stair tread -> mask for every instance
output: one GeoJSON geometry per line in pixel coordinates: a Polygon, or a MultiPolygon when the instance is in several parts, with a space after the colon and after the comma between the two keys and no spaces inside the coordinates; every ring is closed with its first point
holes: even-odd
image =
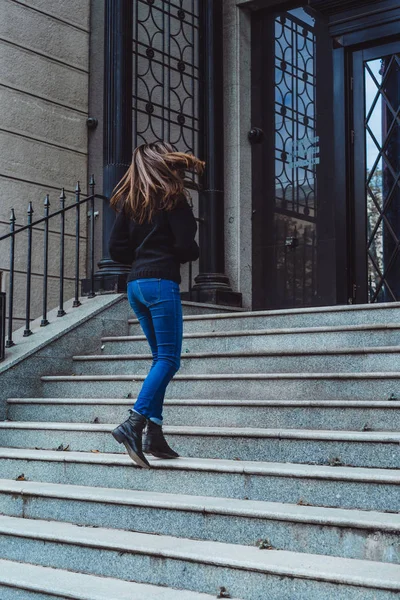
{"type": "MultiPolygon", "coordinates": [[[[317,349],[307,349],[299,350],[295,349],[287,350],[286,349],[280,350],[256,350],[246,349],[239,351],[197,352],[183,353],[181,358],[185,359],[210,357],[214,358],[225,357],[271,357],[304,356],[345,355],[349,354],[354,355],[377,354],[388,353],[393,354],[400,353],[400,346],[371,346],[369,347],[344,347],[317,349]]],[[[130,354],[100,354],[78,355],[71,357],[75,361],[95,361],[100,360],[104,361],[109,360],[113,361],[124,360],[151,360],[153,356],[149,353],[130,354]]]]}
{"type": "MultiPolygon", "coordinates": [[[[351,313],[363,311],[371,312],[380,309],[400,309],[400,302],[390,302],[388,303],[365,304],[351,305],[340,305],[316,307],[297,308],[250,311],[243,309],[239,312],[212,313],[197,315],[184,315],[184,320],[197,320],[237,318],[272,316],[280,316],[278,315],[288,316],[296,314],[334,313],[351,313]]],[[[138,323],[138,320],[130,317],[129,322],[138,323]]]]}
{"type": "MultiPolygon", "coordinates": [[[[320,326],[312,327],[271,328],[265,329],[251,329],[198,332],[183,333],[183,339],[204,338],[220,338],[231,337],[281,335],[323,333],[335,332],[366,331],[396,330],[400,329],[400,323],[382,323],[343,325],[320,326]]],[[[101,342],[141,341],[147,340],[144,334],[138,335],[108,336],[101,337],[101,342]]]]}
{"type": "Polygon", "coordinates": [[[193,540],[171,536],[140,533],[121,530],[80,526],[70,523],[28,519],[0,515],[0,534],[58,543],[76,544],[101,549],[144,554],[164,558],[194,562],[225,568],[245,570],[291,577],[310,578],[343,584],[400,591],[400,566],[388,563],[301,553],[279,550],[261,551],[256,547],[201,540],[193,540]]]}
{"type": "Polygon", "coordinates": [[[160,492],[112,488],[106,488],[66,484],[37,482],[33,481],[18,481],[7,479],[0,479],[0,493],[21,494],[28,496],[100,502],[111,504],[148,507],[197,512],[203,514],[222,514],[231,516],[267,519],[343,527],[350,527],[362,529],[376,529],[394,532],[400,532],[400,514],[352,509],[331,508],[292,504],[286,503],[179,494],[160,492]]]}
{"type": "Polygon", "coordinates": [[[125,581],[109,577],[103,577],[63,570],[59,569],[0,559],[0,584],[30,591],[47,593],[75,600],[134,600],[174,600],[207,600],[215,597],[207,594],[183,590],[174,589],[152,585],[125,581]]]}
{"type": "MultiPolygon", "coordinates": [[[[343,380],[396,379],[400,378],[400,371],[388,372],[380,372],[357,372],[303,373],[249,373],[187,374],[178,374],[174,376],[174,381],[179,380],[250,380],[329,380],[331,379],[343,380]]],[[[42,381],[107,381],[142,381],[146,378],[145,374],[133,374],[129,374],[67,375],[49,375],[40,377],[42,381]]]]}
{"type": "MultiPolygon", "coordinates": [[[[400,443],[400,431],[354,431],[330,430],[284,429],[274,429],[247,427],[218,427],[196,426],[164,426],[164,431],[168,434],[191,435],[196,436],[203,435],[225,437],[281,438],[286,439],[308,439],[357,442],[369,442],[400,443]]],[[[0,429],[49,430],[72,431],[111,432],[118,424],[102,423],[96,423],[28,421],[0,421],[0,429]]]]}
{"type": "MultiPolygon", "coordinates": [[[[229,473],[239,473],[259,475],[272,475],[288,477],[356,481],[400,485],[400,469],[385,469],[369,467],[352,467],[317,465],[311,465],[299,463],[284,463],[253,461],[243,461],[223,459],[214,459],[182,457],[173,461],[169,460],[155,459],[149,458],[153,468],[159,469],[229,473]]],[[[126,454],[118,454],[95,452],[79,452],[71,451],[65,452],[53,450],[41,450],[22,448],[14,448],[0,447],[0,459],[38,460],[53,462],[62,462],[127,466],[138,468],[126,454]]]]}
{"type": "MultiPolygon", "coordinates": [[[[293,400],[280,399],[274,400],[257,400],[245,399],[241,400],[231,399],[170,399],[166,398],[164,404],[168,405],[201,406],[236,406],[240,407],[253,406],[283,406],[302,407],[355,408],[400,408],[400,400],[301,400],[303,399],[293,400]]],[[[131,406],[134,398],[38,398],[26,398],[8,398],[7,402],[10,404],[73,404],[80,405],[84,404],[95,405],[124,405],[131,406]]]]}

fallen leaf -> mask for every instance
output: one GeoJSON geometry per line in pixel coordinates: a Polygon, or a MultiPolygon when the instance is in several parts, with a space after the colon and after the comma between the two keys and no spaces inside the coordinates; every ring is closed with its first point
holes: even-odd
{"type": "Polygon", "coordinates": [[[100,453],[100,451],[96,449],[90,451],[93,453],[100,453]]]}
{"type": "Polygon", "coordinates": [[[305,500],[302,498],[300,498],[297,503],[297,505],[306,506],[310,506],[310,503],[309,503],[305,500]]]}
{"type": "Polygon", "coordinates": [[[342,466],[343,464],[343,463],[340,458],[341,457],[332,457],[328,459],[328,465],[331,466],[342,466]]]}
{"type": "Polygon", "coordinates": [[[266,537],[265,539],[261,539],[257,540],[256,544],[258,548],[262,550],[265,549],[270,549],[268,550],[275,549],[275,548],[270,542],[266,537]]]}

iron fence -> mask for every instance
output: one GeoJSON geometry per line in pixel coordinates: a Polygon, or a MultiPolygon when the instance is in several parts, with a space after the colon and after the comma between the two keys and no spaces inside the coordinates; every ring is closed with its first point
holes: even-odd
{"type": "MultiPolygon", "coordinates": [[[[13,338],[15,288],[15,260],[17,247],[23,233],[27,234],[27,245],[25,261],[26,267],[25,321],[24,338],[32,335],[31,325],[32,297],[32,266],[33,258],[38,255],[38,249],[34,239],[34,231],[40,224],[44,228],[39,230],[43,237],[42,257],[43,277],[40,302],[42,307],[40,327],[49,326],[48,313],[49,250],[49,233],[54,233],[54,229],[50,227],[50,222],[58,221],[59,240],[58,273],[58,306],[57,317],[63,317],[66,313],[64,306],[65,300],[65,291],[64,287],[66,259],[65,252],[66,224],[66,212],[75,211],[74,235],[75,240],[73,276],[74,290],[72,306],[77,309],[81,304],[80,299],[81,267],[80,262],[82,246],[81,233],[81,207],[86,204],[89,208],[88,213],[90,217],[88,231],[87,249],[88,257],[88,292],[87,297],[92,298],[96,295],[95,290],[95,218],[95,199],[107,200],[106,196],[95,193],[95,181],[92,175],[89,185],[89,195],[82,197],[80,183],[75,184],[75,201],[66,206],[66,195],[63,187],[59,199],[61,209],[51,212],[50,195],[46,195],[43,205],[43,216],[34,221],[34,208],[30,201],[27,210],[27,224],[18,228],[15,210],[11,208],[10,221],[10,232],[0,237],[0,243],[9,243],[9,278],[7,294],[0,294],[0,362],[4,357],[4,348],[9,348],[15,345],[13,338]]],[[[188,265],[188,292],[181,295],[185,299],[192,300],[192,290],[193,270],[192,263],[188,265]]],[[[3,257],[6,253],[2,249],[3,257]]],[[[202,219],[195,218],[198,222],[202,219]]]]}
{"type": "MultiPolygon", "coordinates": [[[[81,205],[89,205],[90,223],[88,237],[88,242],[89,298],[95,297],[94,284],[94,227],[95,199],[105,197],[95,193],[95,181],[92,175],[89,184],[89,195],[82,197],[81,189],[78,181],[75,188],[75,200],[71,205],[65,206],[66,195],[63,187],[60,196],[60,209],[50,213],[50,199],[48,193],[44,201],[43,216],[38,219],[34,220],[34,207],[29,201],[27,212],[27,224],[17,228],[15,210],[11,208],[10,221],[10,232],[0,237],[0,242],[9,242],[9,266],[8,303],[5,348],[14,347],[13,332],[15,284],[15,264],[16,248],[23,232],[27,233],[26,267],[25,324],[23,336],[27,337],[31,335],[32,279],[33,240],[33,231],[41,224],[44,228],[40,230],[43,235],[43,285],[41,294],[42,306],[41,328],[49,325],[48,314],[49,249],[50,222],[59,221],[59,277],[58,308],[57,317],[63,317],[66,313],[64,309],[65,293],[64,287],[65,273],[65,239],[66,235],[65,226],[66,212],[75,211],[75,240],[74,263],[74,290],[73,307],[78,307],[82,304],[79,299],[80,295],[81,217],[81,205]]],[[[35,256],[38,251],[35,245],[35,256]]]]}
{"type": "Polygon", "coordinates": [[[0,292],[0,362],[4,360],[5,356],[5,337],[6,315],[6,295],[4,292],[0,292]]]}

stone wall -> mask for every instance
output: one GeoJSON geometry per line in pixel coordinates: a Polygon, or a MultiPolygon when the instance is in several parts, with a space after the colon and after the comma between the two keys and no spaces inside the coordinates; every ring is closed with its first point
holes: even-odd
{"type": "MultiPolygon", "coordinates": [[[[90,4],[89,0],[0,0],[0,155],[0,235],[9,232],[10,209],[15,208],[17,227],[26,224],[28,202],[32,200],[35,219],[43,215],[43,203],[46,193],[50,195],[51,211],[60,209],[60,188],[65,187],[67,204],[73,201],[75,184],[79,179],[83,193],[87,193],[87,138],[90,4]]],[[[26,258],[26,235],[22,234],[17,237],[15,311],[15,327],[21,326],[24,319],[26,258]]],[[[40,225],[33,233],[33,290],[32,317],[39,316],[41,308],[41,292],[43,281],[43,233],[40,225]]],[[[58,300],[59,246],[59,218],[51,221],[49,264],[49,308],[54,307],[58,300]]],[[[65,299],[70,298],[73,294],[75,220],[73,210],[68,215],[66,227],[65,299]]],[[[0,269],[2,273],[2,290],[8,291],[9,267],[8,242],[0,242],[0,269]]],[[[81,232],[81,276],[85,275],[86,229],[86,210],[82,210],[81,232]]]]}

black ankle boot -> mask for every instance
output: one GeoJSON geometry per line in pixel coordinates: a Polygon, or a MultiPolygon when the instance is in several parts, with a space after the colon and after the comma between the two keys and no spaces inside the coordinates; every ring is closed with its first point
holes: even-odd
{"type": "Polygon", "coordinates": [[[172,450],[165,439],[161,426],[149,420],[144,436],[143,448],[144,452],[159,458],[169,459],[178,458],[179,454],[172,450]]]}
{"type": "Polygon", "coordinates": [[[113,436],[119,443],[124,444],[130,457],[135,463],[144,468],[150,468],[150,465],[143,453],[142,448],[142,433],[147,421],[146,417],[131,410],[131,414],[128,419],[111,432],[113,436]]]}

